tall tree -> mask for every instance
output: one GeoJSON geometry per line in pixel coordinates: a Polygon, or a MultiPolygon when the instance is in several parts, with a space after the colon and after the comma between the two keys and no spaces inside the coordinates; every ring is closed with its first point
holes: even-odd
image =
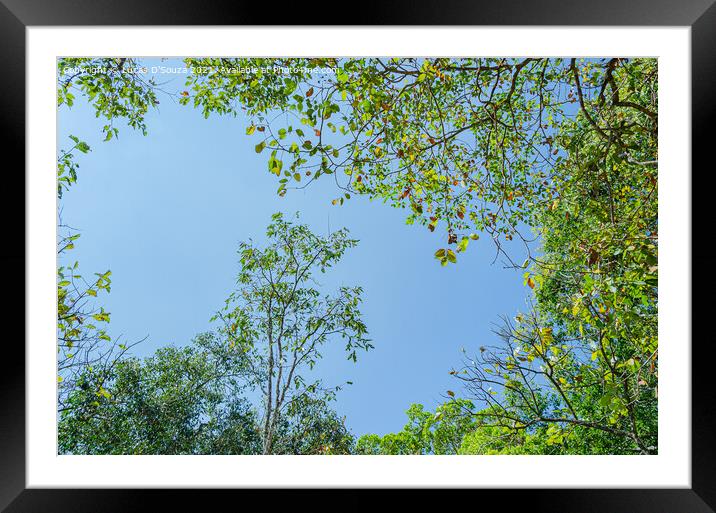
{"type": "Polygon", "coordinates": [[[306,226],[288,221],[280,214],[274,214],[266,232],[269,243],[263,248],[250,241],[240,243],[241,270],[237,278],[238,289],[228,297],[225,308],[215,317],[223,322],[222,332],[231,347],[236,347],[247,354],[251,383],[262,395],[261,412],[263,453],[272,453],[278,445],[279,427],[287,412],[311,397],[330,399],[339,387],[324,388],[319,379],[312,379],[308,373],[320,362],[324,345],[342,340],[349,359],[356,361],[358,351],[372,348],[359,310],[362,288],[343,286],[333,295],[324,295],[313,286],[315,271],[325,272],[341,259],[346,250],[356,245],[357,241],[349,238],[345,228],[323,237],[315,234],[306,226]]]}

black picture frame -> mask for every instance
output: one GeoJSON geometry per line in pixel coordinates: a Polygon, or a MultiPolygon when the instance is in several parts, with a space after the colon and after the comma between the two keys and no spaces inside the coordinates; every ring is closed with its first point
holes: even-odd
{"type": "MultiPolygon", "coordinates": [[[[0,255],[8,304],[4,310],[12,334],[5,329],[5,364],[0,372],[0,509],[10,512],[40,511],[104,512],[155,509],[152,499],[162,500],[162,509],[207,509],[220,500],[239,507],[238,501],[254,500],[267,491],[217,490],[25,489],[25,353],[23,344],[15,342],[24,338],[24,329],[18,319],[25,318],[25,277],[27,272],[25,248],[25,189],[25,104],[25,74],[26,28],[31,26],[64,25],[208,25],[320,24],[335,25],[414,25],[691,26],[692,130],[692,271],[699,279],[692,283],[692,486],[688,489],[569,489],[469,490],[453,495],[485,507],[488,499],[499,499],[500,510],[628,513],[703,513],[716,511],[716,388],[712,379],[714,336],[706,326],[712,302],[708,301],[715,258],[708,252],[696,253],[695,242],[704,245],[713,227],[711,207],[714,188],[705,181],[713,176],[711,125],[716,118],[716,0],[600,0],[501,0],[447,0],[418,4],[408,0],[381,2],[370,0],[352,4],[340,15],[338,3],[271,2],[271,9],[261,2],[162,0],[0,0],[0,99],[4,166],[2,207],[6,246],[0,255]],[[14,165],[7,165],[8,157],[16,157],[14,165]]],[[[329,494],[316,490],[299,492],[310,506],[333,503],[329,494]]],[[[425,490],[411,492],[412,501],[423,501],[425,490]]]]}

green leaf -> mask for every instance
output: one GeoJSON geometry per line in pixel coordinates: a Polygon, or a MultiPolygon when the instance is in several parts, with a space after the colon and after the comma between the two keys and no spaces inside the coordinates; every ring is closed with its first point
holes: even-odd
{"type": "Polygon", "coordinates": [[[463,252],[467,249],[470,239],[467,237],[463,237],[459,243],[457,248],[459,252],[463,252]]]}
{"type": "Polygon", "coordinates": [[[283,166],[283,162],[271,155],[268,162],[268,167],[269,171],[279,177],[283,166]]]}

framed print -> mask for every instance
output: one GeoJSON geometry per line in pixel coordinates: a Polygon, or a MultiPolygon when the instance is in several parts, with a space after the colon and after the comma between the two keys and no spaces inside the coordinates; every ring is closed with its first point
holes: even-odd
{"type": "Polygon", "coordinates": [[[170,507],[205,507],[213,498],[263,493],[259,489],[411,488],[455,488],[472,501],[509,492],[508,510],[712,512],[716,506],[710,337],[692,330],[710,317],[691,285],[709,286],[710,260],[696,259],[692,244],[709,231],[706,160],[713,106],[716,7],[707,2],[622,4],[469,4],[361,6],[350,21],[317,20],[301,8],[294,18],[267,21],[264,6],[218,2],[204,7],[163,3],[2,2],[3,112],[8,155],[20,155],[24,174],[8,172],[7,219],[24,211],[24,224],[12,223],[4,257],[11,290],[24,290],[24,345],[9,343],[3,390],[1,503],[8,511],[148,509],[150,495],[170,507]]]}

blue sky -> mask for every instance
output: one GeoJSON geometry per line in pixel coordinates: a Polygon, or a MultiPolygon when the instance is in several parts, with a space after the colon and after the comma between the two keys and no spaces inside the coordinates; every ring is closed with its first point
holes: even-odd
{"type": "MultiPolygon", "coordinates": [[[[245,135],[246,118],[214,117],[205,120],[198,110],[180,106],[162,94],[160,108],[147,116],[148,136],[123,126],[116,141],[102,142],[102,122],[80,98],[70,110],[63,106],[58,115],[58,148],[68,148],[70,133],[89,143],[93,151],[79,157],[79,180],[62,198],[63,220],[83,234],[68,258],[79,261],[84,274],[112,269],[112,292],[100,299],[112,316],[109,333],[128,342],[149,336],[133,353],[142,357],[167,344],[184,345],[196,334],[214,328],[209,319],[232,290],[238,270],[237,242],[251,237],[260,240],[273,212],[296,213],[318,234],[346,226],[360,242],[331,273],[319,278],[327,293],[340,284],[363,286],[365,292],[362,310],[375,350],[360,355],[357,364],[346,361],[342,351],[327,351],[319,370],[327,384],[354,381],[340,393],[335,407],[355,434],[393,432],[405,425],[407,407],[415,401],[431,408],[445,399],[447,390],[460,390],[448,372],[461,362],[463,346],[469,354],[496,338],[491,331],[501,315],[513,315],[524,306],[529,291],[518,272],[504,269],[499,261],[493,264],[494,247],[484,238],[472,243],[457,265],[441,267],[432,254],[444,245],[443,232],[405,224],[406,212],[363,197],[354,197],[342,206],[331,206],[331,199],[337,196],[330,180],[319,181],[303,191],[290,191],[283,199],[276,196],[277,178],[266,170],[266,155],[254,153],[255,139],[245,135]]],[[[183,79],[174,76],[166,88],[180,89],[183,79]]]]}

